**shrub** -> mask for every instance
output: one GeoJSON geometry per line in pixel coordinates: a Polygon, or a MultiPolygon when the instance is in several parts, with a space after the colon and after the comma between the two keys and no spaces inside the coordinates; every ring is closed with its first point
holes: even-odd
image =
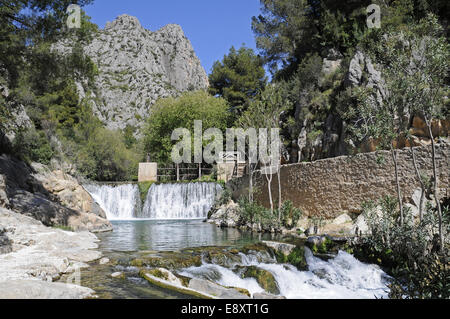
{"type": "MultiPolygon", "coordinates": [[[[448,257],[448,235],[446,239],[444,254],[440,254],[438,227],[438,220],[436,210],[428,204],[421,222],[415,221],[411,213],[406,209],[405,214],[405,221],[402,227],[398,221],[399,215],[397,208],[397,203],[392,197],[385,197],[377,203],[371,202],[363,204],[364,214],[371,232],[370,236],[363,238],[361,244],[355,250],[355,254],[372,262],[378,263],[387,268],[388,272],[396,278],[392,284],[390,297],[395,298],[450,298],[449,280],[450,276],[450,268],[446,261],[448,257]]],[[[444,228],[449,228],[448,207],[445,207],[444,228]]]]}
{"type": "Polygon", "coordinates": [[[166,98],[158,100],[152,107],[151,113],[148,119],[146,128],[144,130],[144,143],[145,149],[151,150],[151,158],[158,163],[166,163],[171,162],[171,154],[173,146],[177,142],[171,140],[172,131],[178,128],[185,128],[189,130],[193,139],[194,120],[201,120],[203,125],[203,130],[210,128],[217,128],[224,132],[227,127],[228,116],[228,106],[225,100],[221,98],[216,98],[202,91],[184,93],[179,98],[166,98]]]}
{"type": "Polygon", "coordinates": [[[277,224],[278,226],[276,215],[271,213],[270,209],[264,207],[255,202],[250,202],[247,197],[241,197],[238,203],[240,207],[240,211],[242,220],[244,224],[252,224],[256,223],[260,224],[262,230],[269,230],[272,228],[277,228],[277,224]]]}
{"type": "Polygon", "coordinates": [[[281,216],[282,220],[281,221],[283,226],[289,229],[291,229],[295,226],[302,215],[302,211],[299,209],[293,206],[293,203],[289,200],[285,201],[284,201],[281,207],[281,216]]]}
{"type": "Polygon", "coordinates": [[[48,165],[54,153],[48,141],[47,137],[43,131],[37,131],[31,128],[25,131],[19,131],[14,139],[13,152],[22,159],[28,162],[33,161],[42,163],[48,165]]]}

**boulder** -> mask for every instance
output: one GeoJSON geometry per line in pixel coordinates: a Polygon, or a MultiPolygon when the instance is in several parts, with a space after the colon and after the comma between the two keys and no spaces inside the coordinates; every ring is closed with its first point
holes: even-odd
{"type": "Polygon", "coordinates": [[[352,229],[353,225],[351,217],[348,214],[344,213],[329,222],[325,223],[325,225],[320,229],[320,233],[324,234],[345,235],[353,234],[352,229]]]}
{"type": "MultiPolygon", "coordinates": [[[[6,209],[0,208],[0,228],[3,228],[11,244],[12,252],[0,255],[0,287],[3,287],[5,283],[14,280],[31,280],[38,283],[38,279],[50,281],[60,277],[61,274],[67,274],[88,266],[86,263],[99,259],[102,254],[94,249],[98,248],[97,242],[98,240],[95,235],[89,232],[81,232],[75,233],[53,228],[46,227],[40,222],[32,218],[6,209]]],[[[45,293],[41,296],[45,297],[45,293]]]]}
{"type": "Polygon", "coordinates": [[[105,257],[103,259],[102,257],[99,261],[99,264],[102,265],[108,264],[110,261],[110,259],[105,257]]]}
{"type": "Polygon", "coordinates": [[[122,272],[115,272],[111,274],[111,277],[117,279],[124,279],[125,277],[124,273],[122,272]]]}
{"type": "Polygon", "coordinates": [[[263,289],[269,293],[276,295],[280,293],[277,283],[272,273],[256,266],[248,266],[243,272],[241,276],[244,278],[255,278],[258,283],[263,289]]]}
{"type": "Polygon", "coordinates": [[[360,214],[356,219],[352,227],[352,233],[358,236],[365,235],[370,233],[370,230],[368,225],[363,214],[360,214]]]}
{"type": "Polygon", "coordinates": [[[10,200],[11,205],[14,210],[20,213],[34,218],[40,221],[47,226],[62,226],[74,231],[85,231],[98,232],[111,231],[112,227],[109,221],[91,213],[81,212],[68,208],[50,200],[41,194],[35,194],[22,190],[18,190],[10,200]]]}
{"type": "Polygon", "coordinates": [[[106,214],[98,205],[84,188],[80,185],[76,179],[60,170],[51,171],[47,166],[35,162],[30,167],[17,159],[4,155],[0,155],[0,207],[10,207],[15,211],[34,218],[49,226],[62,226],[75,231],[82,231],[86,230],[94,232],[112,231],[112,226],[106,218],[106,214]]]}
{"type": "Polygon", "coordinates": [[[0,207],[5,207],[5,208],[9,207],[9,200],[6,193],[6,178],[5,176],[0,174],[0,207]]]}
{"type": "Polygon", "coordinates": [[[274,295],[266,292],[258,292],[253,294],[253,299],[286,299],[286,297],[278,295],[274,295]]]}
{"type": "Polygon", "coordinates": [[[291,244],[277,242],[269,241],[262,241],[265,245],[273,249],[278,252],[282,253],[283,255],[287,256],[294,250],[296,246],[291,244]]]}
{"type": "Polygon", "coordinates": [[[158,278],[166,281],[170,283],[171,284],[179,286],[183,286],[182,281],[170,271],[164,268],[156,268],[146,271],[146,273],[158,278]]]}
{"type": "Polygon", "coordinates": [[[37,280],[12,280],[14,281],[0,282],[0,298],[3,299],[82,299],[94,296],[94,291],[90,288],[78,286],[79,285],[54,282],[49,282],[37,280]]]}
{"type": "Polygon", "coordinates": [[[219,207],[216,212],[213,213],[208,221],[208,222],[213,223],[221,227],[235,227],[239,226],[240,216],[239,209],[239,205],[232,201],[219,207]]]}
{"type": "Polygon", "coordinates": [[[220,299],[250,299],[246,294],[239,293],[236,289],[224,287],[220,285],[204,279],[192,278],[189,283],[189,288],[209,295],[214,296],[220,299]]]}
{"type": "Polygon", "coordinates": [[[106,214],[94,200],[92,197],[76,179],[70,175],[65,173],[61,170],[50,171],[45,165],[34,163],[31,165],[36,172],[33,176],[37,181],[39,181],[48,192],[56,197],[60,203],[75,210],[82,212],[95,214],[102,218],[106,219],[106,214]]]}

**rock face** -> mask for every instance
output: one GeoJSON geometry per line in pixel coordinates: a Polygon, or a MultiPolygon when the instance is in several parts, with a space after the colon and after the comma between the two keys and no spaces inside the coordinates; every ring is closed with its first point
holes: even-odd
{"type": "Polygon", "coordinates": [[[111,231],[112,227],[104,212],[78,182],[75,178],[60,171],[51,171],[42,164],[33,164],[33,168],[14,158],[3,155],[0,158],[0,206],[10,208],[15,211],[34,218],[49,226],[64,226],[76,231],[86,231],[96,232],[111,231]]]}
{"type": "MultiPolygon", "coordinates": [[[[52,283],[63,274],[72,273],[76,275],[80,268],[88,267],[86,263],[101,258],[101,253],[96,251],[98,238],[89,232],[74,233],[47,227],[33,218],[16,213],[0,207],[0,226],[3,230],[3,235],[7,236],[11,247],[10,251],[0,255],[0,297],[5,298],[84,298],[94,292],[90,289],[71,284],[61,283],[52,283]]],[[[75,276],[70,280],[77,280],[75,276]]]]}
{"type": "Polygon", "coordinates": [[[9,74],[6,68],[5,68],[0,61],[0,99],[5,101],[1,106],[3,108],[7,111],[8,117],[6,123],[1,123],[5,131],[3,132],[0,131],[0,149],[5,148],[9,148],[11,143],[13,140],[18,130],[26,130],[34,127],[31,120],[27,114],[23,105],[18,103],[13,100],[9,100],[10,94],[9,84],[10,78],[9,74]]]}
{"type": "Polygon", "coordinates": [[[210,217],[208,222],[213,223],[221,227],[235,227],[239,225],[240,214],[239,211],[239,205],[232,201],[228,202],[230,203],[220,206],[210,217]]]}
{"type": "Polygon", "coordinates": [[[71,284],[59,283],[52,283],[43,281],[19,280],[13,280],[15,281],[2,282],[0,286],[0,295],[2,299],[81,299],[91,297],[94,292],[92,289],[71,284]]]}
{"type": "MultiPolygon", "coordinates": [[[[78,83],[78,90],[81,97],[91,97],[94,112],[110,129],[123,128],[127,125],[136,126],[140,125],[147,116],[151,107],[158,98],[173,96],[183,91],[203,89],[208,87],[208,78],[197,57],[190,42],[179,25],[171,24],[167,25],[155,32],[143,28],[137,18],[124,14],[105,26],[104,30],[100,30],[91,42],[83,47],[85,52],[98,66],[99,74],[96,80],[96,94],[88,92],[87,86],[83,83],[78,83]]],[[[58,44],[53,48],[61,52],[70,52],[69,40],[58,44]]]]}

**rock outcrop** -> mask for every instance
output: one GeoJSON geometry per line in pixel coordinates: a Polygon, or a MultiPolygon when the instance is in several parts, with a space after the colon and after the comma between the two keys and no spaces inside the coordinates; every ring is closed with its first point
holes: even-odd
{"type": "Polygon", "coordinates": [[[112,226],[106,218],[106,214],[78,182],[75,178],[60,171],[51,171],[46,166],[39,164],[33,164],[31,168],[23,162],[6,155],[0,155],[0,207],[9,207],[14,211],[35,218],[47,226],[59,226],[66,227],[74,231],[86,231],[97,232],[112,231],[112,226]]]}
{"type": "Polygon", "coordinates": [[[208,222],[212,223],[220,227],[234,227],[239,226],[240,216],[239,207],[240,206],[233,201],[226,204],[219,207],[216,211],[212,213],[208,220],[208,222]]]}
{"type": "MultiPolygon", "coordinates": [[[[68,284],[62,282],[54,283],[63,274],[77,273],[81,268],[88,267],[87,263],[100,258],[102,254],[94,249],[98,248],[96,235],[86,232],[74,233],[44,226],[41,222],[32,218],[0,207],[0,228],[3,236],[7,236],[9,249],[0,255],[0,298],[83,298],[94,294],[91,289],[77,286],[76,277],[67,279],[75,281],[68,284]]],[[[0,241],[0,250],[4,247],[0,241]]]]}
{"type": "MultiPolygon", "coordinates": [[[[111,129],[124,128],[128,125],[139,126],[148,115],[151,107],[157,99],[175,95],[183,91],[203,89],[208,88],[208,78],[195,53],[190,42],[179,25],[171,24],[165,26],[155,32],[143,28],[137,18],[124,14],[119,17],[111,23],[107,23],[104,29],[99,31],[91,42],[83,46],[84,53],[90,57],[97,65],[99,73],[96,79],[96,90],[89,90],[87,83],[77,83],[78,90],[81,97],[90,97],[94,113],[111,129]]],[[[71,52],[70,39],[68,39],[53,47],[60,52],[71,52]]]]}

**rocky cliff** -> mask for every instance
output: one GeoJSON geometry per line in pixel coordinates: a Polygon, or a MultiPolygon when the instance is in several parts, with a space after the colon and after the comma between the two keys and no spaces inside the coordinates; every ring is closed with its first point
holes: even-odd
{"type": "Polygon", "coordinates": [[[61,227],[77,231],[103,232],[112,230],[112,226],[106,218],[106,214],[75,178],[59,170],[52,170],[42,164],[34,163],[30,166],[15,158],[4,154],[0,156],[0,207],[10,209],[14,212],[34,218],[46,226],[61,227]]]}
{"type": "MultiPolygon", "coordinates": [[[[83,47],[84,53],[90,57],[97,65],[99,73],[96,79],[95,88],[90,91],[88,83],[76,83],[81,97],[87,96],[91,98],[94,113],[111,129],[123,128],[129,125],[139,127],[147,116],[152,105],[160,98],[176,95],[180,92],[191,90],[204,89],[208,87],[208,78],[196,55],[190,42],[179,25],[169,24],[157,31],[153,32],[142,27],[137,18],[127,15],[121,15],[94,36],[92,41],[83,47]]],[[[69,52],[71,40],[68,39],[54,46],[55,50],[62,52],[69,52]]]]}

